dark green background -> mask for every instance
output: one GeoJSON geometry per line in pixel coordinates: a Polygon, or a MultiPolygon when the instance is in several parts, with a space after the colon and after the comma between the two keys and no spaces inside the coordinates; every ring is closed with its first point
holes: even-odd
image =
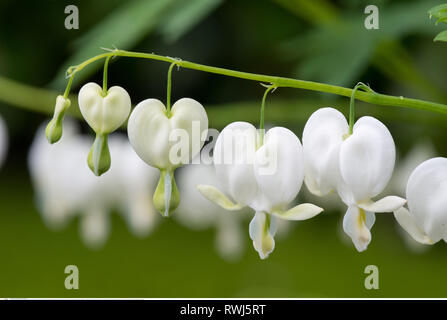
{"type": "MultiPolygon", "coordinates": [[[[119,215],[113,214],[111,235],[103,250],[92,251],[84,247],[79,238],[77,220],[60,232],[49,231],[44,225],[36,209],[26,163],[27,151],[39,124],[49,118],[56,94],[63,91],[65,86],[63,71],[66,65],[75,64],[102,51],[98,48],[117,46],[121,49],[159,53],[201,63],[246,71],[294,77],[352,87],[361,80],[379,92],[425,99],[446,103],[447,44],[432,42],[433,37],[444,28],[428,19],[427,10],[441,1],[280,1],[236,0],[224,1],[200,16],[174,17],[187,9],[174,0],[155,17],[148,0],[110,1],[35,1],[1,1],[0,9],[0,112],[7,121],[10,133],[10,147],[7,162],[0,172],[0,296],[5,297],[445,297],[447,293],[447,248],[443,241],[421,254],[412,252],[404,243],[391,214],[379,214],[373,230],[373,240],[366,252],[359,253],[350,245],[344,244],[339,235],[342,212],[327,212],[311,220],[297,224],[288,236],[277,240],[275,250],[266,261],[261,261],[252,247],[246,222],[246,251],[240,261],[229,263],[219,258],[214,249],[214,230],[192,231],[179,225],[173,220],[164,220],[153,234],[144,239],[137,239],[131,235],[119,215]],[[368,4],[378,4],[380,11],[380,31],[368,31],[363,28],[363,9],[368,4]],[[66,30],[63,26],[66,4],[77,4],[80,11],[80,30],[66,30]],[[80,289],[69,291],[64,288],[64,267],[70,264],[78,265],[80,273],[80,289]],[[364,286],[364,268],[371,264],[379,266],[381,289],[368,291],[364,286]],[[129,26],[136,25],[135,12],[153,21],[134,30],[129,26]],[[19,87],[7,79],[33,87],[19,87]],[[147,6],[147,11],[133,9],[147,6]]],[[[207,107],[211,126],[218,128],[238,119],[258,123],[258,108],[264,89],[255,82],[228,78],[187,70],[173,73],[173,100],[185,96],[194,97],[207,107]]],[[[429,138],[435,145],[441,157],[447,153],[445,141],[447,117],[426,112],[357,103],[358,116],[368,114],[376,116],[390,128],[400,153],[404,154],[421,138],[429,138]]],[[[291,127],[300,137],[305,120],[319,107],[332,105],[347,113],[348,100],[299,90],[279,88],[267,101],[266,122],[291,127]]],[[[122,58],[112,62],[108,82],[126,87],[134,102],[151,96],[164,100],[167,64],[122,58]]],[[[80,74],[72,89],[74,94],[86,80],[101,81],[101,63],[80,74]]]]}

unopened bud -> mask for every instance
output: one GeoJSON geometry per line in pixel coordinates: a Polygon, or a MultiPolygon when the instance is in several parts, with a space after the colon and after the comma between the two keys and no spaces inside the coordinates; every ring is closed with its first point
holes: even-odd
{"type": "Polygon", "coordinates": [[[170,170],[160,170],[160,178],[156,189],[153,198],[153,202],[156,209],[160,212],[163,217],[169,217],[170,213],[175,210],[178,206],[180,201],[180,197],[178,189],[175,180],[174,175],[174,171],[170,170]]]}
{"type": "Polygon", "coordinates": [[[65,114],[71,103],[69,99],[59,95],[56,100],[56,103],[53,118],[48,124],[46,128],[45,132],[47,139],[51,144],[55,143],[61,139],[62,135],[62,124],[65,114]]]}
{"type": "Polygon", "coordinates": [[[89,167],[96,176],[99,176],[108,171],[111,165],[111,158],[108,146],[108,134],[97,134],[94,142],[90,150],[87,161],[89,167]]]}

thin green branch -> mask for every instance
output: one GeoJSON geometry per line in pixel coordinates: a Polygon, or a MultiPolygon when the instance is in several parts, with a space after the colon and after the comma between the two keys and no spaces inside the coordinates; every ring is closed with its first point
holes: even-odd
{"type": "Polygon", "coordinates": [[[108,66],[110,58],[112,58],[112,56],[108,56],[105,60],[103,74],[103,93],[102,91],[103,96],[106,96],[108,91],[108,66]]]}
{"type": "Polygon", "coordinates": [[[167,116],[170,117],[171,113],[171,97],[172,79],[172,71],[173,67],[178,63],[174,62],[172,62],[168,70],[167,85],[167,95],[166,104],[167,112],[167,116]]]}
{"type": "MultiPolygon", "coordinates": [[[[73,76],[78,72],[88,65],[94,62],[108,57],[115,56],[141,58],[174,63],[179,67],[216,74],[249,80],[274,84],[277,87],[288,87],[328,93],[349,97],[352,95],[352,89],[328,84],[290,78],[251,73],[216,67],[209,66],[150,53],[143,53],[120,50],[116,49],[109,52],[98,55],[87,60],[76,66],[70,67],[67,72],[68,76],[73,76]]],[[[356,99],[374,104],[388,106],[405,107],[415,109],[437,112],[447,114],[447,105],[443,104],[416,99],[381,94],[374,92],[357,92],[356,99]]]]}
{"type": "Polygon", "coordinates": [[[259,127],[261,136],[260,137],[260,142],[261,146],[263,144],[264,132],[264,122],[265,116],[264,118],[265,110],[265,104],[266,98],[269,92],[277,88],[275,85],[270,85],[265,87],[267,88],[265,91],[262,99],[260,115],[260,122],[259,127]]]}
{"type": "Polygon", "coordinates": [[[365,91],[366,92],[370,92],[374,93],[374,91],[368,86],[361,82],[359,82],[354,88],[352,91],[350,102],[349,122],[349,135],[353,134],[353,130],[355,119],[355,107],[354,109],[355,101],[355,96],[357,92],[357,90],[361,89],[365,91]]]}

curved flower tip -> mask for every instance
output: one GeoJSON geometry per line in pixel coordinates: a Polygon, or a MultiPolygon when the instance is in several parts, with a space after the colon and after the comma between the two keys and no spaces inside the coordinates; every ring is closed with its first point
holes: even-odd
{"type": "Polygon", "coordinates": [[[324,211],[324,209],[312,204],[306,203],[302,204],[300,204],[284,212],[278,211],[274,211],[271,213],[281,218],[287,220],[291,220],[300,221],[310,219],[314,217],[320,213],[324,211]]]}
{"type": "Polygon", "coordinates": [[[366,212],[356,206],[350,206],[347,211],[344,217],[343,222],[343,228],[346,234],[351,237],[353,243],[357,250],[361,252],[366,250],[371,240],[371,234],[370,230],[375,222],[375,217],[374,213],[370,212],[366,212]]]}
{"type": "Polygon", "coordinates": [[[447,158],[438,157],[430,159],[422,163],[414,170],[409,179],[407,184],[406,193],[408,204],[408,210],[399,210],[395,212],[395,216],[400,225],[417,241],[424,243],[435,243],[441,240],[447,241],[447,174],[447,158]]]}
{"type": "Polygon", "coordinates": [[[197,185],[196,187],[203,196],[214,203],[227,210],[233,211],[240,210],[243,206],[240,205],[232,202],[229,198],[218,189],[216,187],[208,185],[197,185]]]}
{"type": "Polygon", "coordinates": [[[431,245],[436,243],[428,237],[418,226],[414,220],[410,213],[406,208],[403,207],[398,209],[398,210],[394,212],[394,216],[401,227],[416,241],[422,244],[431,245]]]}
{"type": "Polygon", "coordinates": [[[393,212],[404,206],[407,201],[401,197],[393,196],[388,196],[374,202],[372,200],[362,201],[358,202],[358,207],[367,211],[378,213],[387,212],[393,212]]]}
{"type": "Polygon", "coordinates": [[[256,212],[256,213],[249,225],[249,233],[250,237],[253,241],[254,249],[258,252],[261,259],[266,259],[269,255],[274,249],[275,245],[274,235],[276,234],[277,228],[277,222],[275,217],[269,215],[263,212],[256,212]]]}

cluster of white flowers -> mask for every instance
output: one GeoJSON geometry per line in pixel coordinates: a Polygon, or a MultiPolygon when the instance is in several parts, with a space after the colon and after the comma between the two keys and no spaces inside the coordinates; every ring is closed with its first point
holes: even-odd
{"type": "Polygon", "coordinates": [[[108,237],[110,220],[109,213],[115,209],[122,213],[132,232],[137,236],[143,236],[149,233],[156,224],[159,216],[147,195],[153,192],[158,176],[158,171],[145,165],[134,152],[125,136],[118,134],[110,136],[110,147],[114,160],[109,172],[99,177],[92,176],[85,162],[85,157],[88,153],[91,143],[90,137],[79,133],[76,123],[67,120],[64,125],[64,135],[60,144],[50,145],[46,142],[42,127],[37,132],[29,153],[29,167],[36,193],[38,208],[45,222],[50,228],[59,229],[63,227],[77,215],[80,219],[80,229],[81,237],[87,246],[94,248],[98,248],[102,246],[108,237]]]}
{"type": "MultiPolygon", "coordinates": [[[[366,250],[371,240],[371,229],[375,221],[375,213],[393,212],[400,225],[414,238],[421,243],[430,244],[442,239],[447,240],[447,212],[444,206],[446,198],[441,195],[447,190],[447,159],[439,158],[428,160],[416,168],[409,179],[406,194],[408,201],[408,210],[404,208],[407,199],[397,196],[386,196],[378,200],[372,200],[383,193],[392,176],[395,164],[396,152],[393,138],[384,124],[372,117],[363,117],[349,124],[342,113],[332,108],[322,108],[313,113],[306,123],[301,141],[291,130],[283,127],[274,127],[265,132],[246,122],[234,122],[225,127],[215,142],[211,163],[197,170],[190,169],[181,188],[186,197],[182,202],[173,172],[199,154],[207,136],[208,122],[206,111],[200,103],[190,98],[184,98],[177,101],[172,108],[155,99],[148,99],[139,103],[130,115],[127,127],[130,144],[141,159],[150,166],[159,170],[160,177],[153,196],[153,205],[165,218],[182,203],[184,214],[178,218],[185,221],[197,218],[205,225],[230,225],[223,213],[210,205],[199,209],[194,185],[205,198],[227,211],[240,211],[247,207],[256,212],[249,225],[249,235],[261,259],[266,259],[275,247],[275,237],[278,227],[278,220],[307,220],[317,215],[324,210],[313,204],[305,203],[292,206],[304,182],[310,192],[318,197],[336,193],[347,208],[343,221],[343,229],[359,252],[366,250]],[[197,215],[197,210],[214,212],[213,216],[197,215]]],[[[109,169],[111,161],[107,140],[108,135],[123,124],[130,112],[130,98],[126,91],[119,87],[113,87],[108,91],[90,82],[82,88],[79,95],[79,103],[82,114],[96,134],[96,138],[88,158],[88,165],[96,175],[101,175],[109,169]]],[[[232,251],[238,234],[234,232],[220,239],[222,251],[232,251]]],[[[61,128],[50,123],[47,129],[50,142],[57,140],[61,128]]],[[[55,114],[54,121],[62,117],[55,114]]],[[[70,104],[65,100],[64,107],[70,104]]]]}

